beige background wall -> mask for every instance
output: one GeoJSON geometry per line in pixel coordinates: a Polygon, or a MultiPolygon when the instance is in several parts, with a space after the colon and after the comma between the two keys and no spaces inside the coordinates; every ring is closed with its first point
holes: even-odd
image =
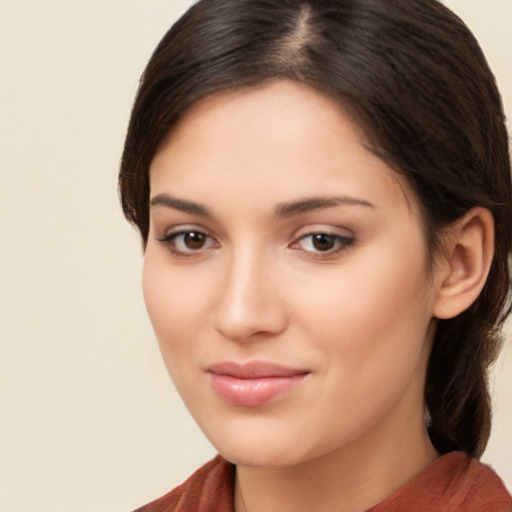
{"type": "MultiPolygon", "coordinates": [[[[0,0],[0,480],[0,512],[120,512],[130,510],[168,490],[214,453],[187,414],[167,379],[143,306],[140,289],[141,253],[137,236],[122,219],[116,193],[116,175],[131,102],[146,59],[166,29],[189,2],[185,0],[51,1],[0,0]]],[[[510,117],[512,113],[512,2],[508,0],[452,0],[448,2],[478,34],[498,77],[510,117]]],[[[511,338],[496,371],[496,423],[485,459],[495,466],[512,488],[512,344],[511,338]]]]}

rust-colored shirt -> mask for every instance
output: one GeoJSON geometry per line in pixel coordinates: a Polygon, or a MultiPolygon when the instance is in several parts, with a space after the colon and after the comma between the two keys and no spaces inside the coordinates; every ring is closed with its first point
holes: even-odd
{"type": "MultiPolygon", "coordinates": [[[[487,466],[461,452],[452,452],[441,457],[405,485],[379,504],[371,508],[366,512],[512,512],[512,498],[497,475],[487,466]]],[[[140,508],[136,512],[234,512],[233,504],[234,500],[233,495],[235,472],[235,466],[218,456],[198,470],[184,483],[156,501],[140,508]]]]}

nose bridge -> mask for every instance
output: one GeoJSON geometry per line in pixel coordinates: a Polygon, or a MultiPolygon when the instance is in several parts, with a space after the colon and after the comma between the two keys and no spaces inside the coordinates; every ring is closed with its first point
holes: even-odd
{"type": "Polygon", "coordinates": [[[217,329],[227,338],[240,342],[247,341],[252,338],[254,334],[276,334],[283,330],[286,324],[285,312],[279,297],[279,286],[271,255],[267,254],[262,250],[247,243],[234,248],[226,262],[225,269],[223,273],[219,300],[216,312],[217,329]]]}

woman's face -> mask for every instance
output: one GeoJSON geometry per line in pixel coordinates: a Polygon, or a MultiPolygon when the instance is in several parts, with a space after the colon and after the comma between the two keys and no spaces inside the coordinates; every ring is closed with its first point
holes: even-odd
{"type": "Polygon", "coordinates": [[[425,242],[419,219],[417,202],[406,183],[367,149],[347,116],[328,98],[304,86],[282,80],[261,87],[211,96],[192,107],[156,154],[151,166],[151,227],[144,261],[143,282],[145,301],[168,371],[192,415],[218,451],[234,463],[256,466],[292,465],[362,444],[369,447],[391,434],[422,424],[424,376],[434,329],[432,314],[435,299],[434,280],[428,278],[425,242]]]}

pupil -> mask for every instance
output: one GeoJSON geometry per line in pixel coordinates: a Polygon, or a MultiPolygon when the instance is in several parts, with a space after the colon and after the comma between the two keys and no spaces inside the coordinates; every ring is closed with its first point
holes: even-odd
{"type": "Polygon", "coordinates": [[[324,234],[318,234],[313,236],[313,245],[317,250],[322,251],[326,251],[332,249],[334,245],[334,238],[332,235],[324,234]]]}
{"type": "Polygon", "coordinates": [[[194,232],[190,232],[185,235],[184,240],[186,246],[190,249],[201,249],[205,242],[205,235],[200,233],[194,232]]]}

